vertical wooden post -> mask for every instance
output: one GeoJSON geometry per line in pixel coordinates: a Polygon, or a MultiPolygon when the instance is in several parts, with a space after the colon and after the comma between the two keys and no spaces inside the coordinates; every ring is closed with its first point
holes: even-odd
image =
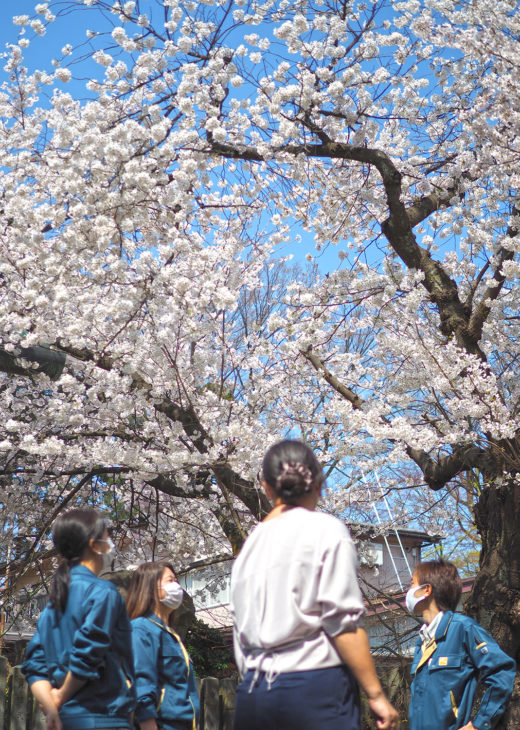
{"type": "Polygon", "coordinates": [[[204,688],[202,682],[204,681],[200,678],[196,676],[196,683],[197,689],[199,696],[200,707],[199,714],[199,723],[198,730],[204,730],[204,724],[205,726],[204,719],[204,688]]]}
{"type": "Polygon", "coordinates": [[[207,677],[202,680],[202,689],[201,698],[203,722],[202,730],[221,730],[220,723],[219,679],[207,677]]]}
{"type": "Polygon", "coordinates": [[[220,680],[220,694],[222,723],[221,730],[232,730],[233,724],[236,687],[236,680],[229,678],[220,680]]]}
{"type": "Polygon", "coordinates": [[[10,714],[7,730],[26,730],[28,709],[28,685],[19,667],[13,667],[9,680],[9,692],[10,702],[9,700],[10,714]]]}
{"type": "Polygon", "coordinates": [[[7,684],[8,666],[8,662],[6,658],[0,655],[0,730],[4,730],[6,714],[8,708],[7,705],[7,684]]]}

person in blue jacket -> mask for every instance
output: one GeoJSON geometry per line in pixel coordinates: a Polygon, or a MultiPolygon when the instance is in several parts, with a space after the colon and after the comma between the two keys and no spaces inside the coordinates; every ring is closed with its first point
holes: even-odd
{"type": "Polygon", "coordinates": [[[98,577],[114,549],[103,516],[95,509],[71,509],[58,517],[54,523],[52,532],[53,542],[62,560],[51,582],[48,604],[40,616],[36,631],[28,646],[22,670],[35,697],[44,711],[48,730],[126,729],[132,727],[130,717],[136,704],[133,683],[133,660],[131,650],[131,628],[123,599],[113,584],[98,577]]]}
{"type": "Polygon", "coordinates": [[[424,621],[416,647],[411,669],[412,679],[409,713],[409,730],[491,730],[505,711],[513,689],[516,665],[513,659],[500,649],[497,643],[476,621],[455,611],[461,596],[462,584],[455,565],[443,560],[421,562],[416,566],[406,598],[407,607],[413,613],[421,614],[424,621]],[[484,693],[478,707],[473,707],[476,689],[479,682],[484,686],[484,693]]]}
{"type": "Polygon", "coordinates": [[[142,730],[156,730],[161,727],[170,730],[196,730],[199,716],[199,700],[192,662],[179,636],[174,629],[175,610],[182,604],[183,592],[171,565],[166,562],[149,562],[139,566],[133,575],[127,598],[127,607],[132,627],[132,639],[135,667],[137,702],[135,717],[142,730]]]}

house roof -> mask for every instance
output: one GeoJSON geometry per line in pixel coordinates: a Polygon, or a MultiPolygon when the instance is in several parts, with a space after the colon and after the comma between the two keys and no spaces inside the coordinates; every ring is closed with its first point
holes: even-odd
{"type": "MultiPolygon", "coordinates": [[[[421,544],[432,544],[442,540],[442,536],[438,534],[431,535],[424,531],[409,528],[402,526],[396,525],[388,528],[390,532],[385,532],[386,536],[391,538],[398,533],[400,537],[404,537],[416,541],[421,544]]],[[[370,523],[354,522],[345,522],[351,532],[354,539],[372,539],[383,538],[380,525],[370,523]]]]}

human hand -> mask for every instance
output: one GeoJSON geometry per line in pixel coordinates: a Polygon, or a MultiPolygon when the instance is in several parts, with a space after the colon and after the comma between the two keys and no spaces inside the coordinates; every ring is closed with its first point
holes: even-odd
{"type": "Polygon", "coordinates": [[[57,709],[58,709],[64,704],[63,699],[63,697],[60,689],[56,688],[52,688],[50,692],[51,697],[54,702],[56,705],[57,709]]]}
{"type": "Polygon", "coordinates": [[[475,727],[471,721],[470,722],[463,726],[460,730],[479,730],[479,729],[475,727]]]}
{"type": "Polygon", "coordinates": [[[55,709],[48,709],[45,713],[45,726],[46,730],[62,730],[62,725],[57,708],[55,709]]]}
{"type": "Polygon", "coordinates": [[[140,729],[141,730],[158,730],[157,721],[155,718],[149,718],[139,723],[140,729]]]}
{"type": "Polygon", "coordinates": [[[376,718],[376,725],[379,730],[396,730],[399,718],[398,713],[388,700],[385,695],[382,693],[372,698],[368,697],[368,702],[370,709],[376,718]]]}

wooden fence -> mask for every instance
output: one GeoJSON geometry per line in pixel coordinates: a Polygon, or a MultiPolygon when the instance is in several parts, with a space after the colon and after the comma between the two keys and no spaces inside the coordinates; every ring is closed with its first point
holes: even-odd
{"type": "MultiPolygon", "coordinates": [[[[43,715],[34,701],[19,667],[10,668],[6,658],[0,655],[0,697],[4,697],[4,702],[0,701],[0,730],[44,730],[45,724],[43,715]]],[[[232,730],[236,679],[218,679],[209,677],[197,681],[201,700],[201,714],[199,730],[232,730]]],[[[403,730],[407,727],[408,688],[404,676],[410,672],[405,660],[404,675],[401,663],[385,661],[379,664],[378,669],[389,698],[400,712],[402,723],[399,727],[403,730]]],[[[362,727],[367,730],[374,727],[374,721],[368,710],[366,699],[362,697],[362,727]]]]}
{"type": "MultiPolygon", "coordinates": [[[[44,730],[45,724],[43,715],[34,701],[19,667],[10,668],[6,658],[0,655],[0,698],[5,698],[0,703],[0,730],[44,730]]],[[[198,681],[199,690],[201,701],[201,715],[200,730],[232,730],[232,724],[236,681],[232,679],[205,678],[198,681]]]]}

